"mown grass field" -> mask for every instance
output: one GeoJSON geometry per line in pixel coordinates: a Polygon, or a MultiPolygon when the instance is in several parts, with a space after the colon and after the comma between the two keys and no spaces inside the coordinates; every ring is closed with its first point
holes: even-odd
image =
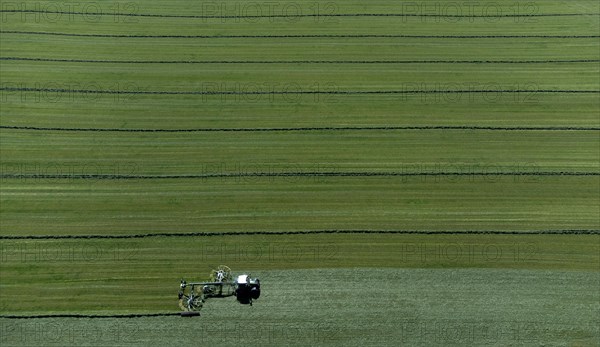
{"type": "Polygon", "coordinates": [[[40,322],[4,320],[6,336],[14,341],[27,344],[62,345],[65,341],[79,345],[133,345],[154,344],[158,341],[171,347],[185,343],[235,345],[240,339],[250,343],[271,346],[286,344],[293,346],[324,345],[375,346],[396,344],[405,345],[537,345],[541,340],[547,345],[594,345],[599,326],[594,325],[599,299],[598,293],[588,289],[598,283],[598,276],[571,271],[472,269],[330,269],[310,269],[261,272],[265,278],[264,287],[269,289],[262,303],[249,307],[218,301],[208,305],[202,319],[183,319],[179,317],[157,317],[132,319],[119,322],[108,319],[50,319],[40,322]],[[355,288],[366,288],[367,295],[355,288]],[[576,300],[571,293],[579,293],[576,300]]]}
{"type": "Polygon", "coordinates": [[[179,345],[183,344],[338,345],[499,345],[597,346],[600,336],[600,4],[596,1],[480,2],[470,8],[461,3],[376,1],[189,2],[149,0],[142,2],[17,1],[0,4],[0,344],[4,345],[179,345]],[[209,301],[199,318],[162,317],[128,318],[45,318],[13,319],[8,316],[147,314],[176,312],[179,279],[202,280],[219,264],[229,265],[235,272],[248,271],[262,280],[264,293],[252,308],[235,304],[234,299],[209,301]],[[192,236],[185,233],[224,233],[219,236],[192,236]]]}

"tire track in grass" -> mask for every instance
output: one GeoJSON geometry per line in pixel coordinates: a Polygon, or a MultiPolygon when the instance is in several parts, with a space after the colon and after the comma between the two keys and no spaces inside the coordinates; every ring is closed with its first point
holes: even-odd
{"type": "Polygon", "coordinates": [[[394,34],[300,34],[278,35],[174,35],[176,34],[166,35],[130,34],[108,34],[86,33],[45,32],[37,31],[25,31],[1,30],[0,34],[42,35],[57,36],[84,37],[113,38],[158,38],[201,39],[225,39],[248,38],[272,38],[276,39],[281,38],[407,38],[430,39],[515,39],[522,38],[526,39],[535,38],[560,39],[579,39],[600,38],[600,35],[416,35],[394,34]]]}
{"type": "Polygon", "coordinates": [[[599,63],[600,59],[578,59],[556,60],[287,60],[188,60],[113,60],[79,59],[49,58],[13,57],[0,57],[0,61],[19,61],[42,62],[78,63],[121,64],[542,64],[565,63],[599,63]]]}
{"type": "Polygon", "coordinates": [[[600,176],[600,172],[571,172],[567,171],[527,172],[422,172],[349,172],[262,172],[242,173],[186,174],[158,175],[94,174],[1,174],[0,179],[15,179],[28,180],[55,179],[59,180],[63,179],[72,180],[165,180],[188,179],[234,178],[239,178],[262,177],[266,178],[283,177],[421,177],[428,176],[435,177],[452,176],[485,177],[508,176],[541,176],[545,177],[560,176],[582,177],[589,176],[600,176]]]}
{"type": "Polygon", "coordinates": [[[52,131],[77,132],[120,132],[143,133],[170,133],[193,132],[292,132],[315,131],[355,131],[408,130],[473,130],[496,131],[599,131],[600,127],[582,127],[560,126],[550,127],[546,126],[516,127],[490,126],[383,126],[361,127],[303,127],[259,128],[197,128],[183,129],[119,128],[76,128],[54,127],[16,126],[0,126],[0,129],[13,130],[52,131]]]}
{"type": "Polygon", "coordinates": [[[33,319],[56,318],[92,318],[90,319],[99,318],[133,318],[156,317],[180,316],[180,313],[147,313],[145,314],[126,314],[104,315],[77,314],[54,314],[32,315],[0,315],[0,319],[33,319]]]}
{"type": "Polygon", "coordinates": [[[575,90],[553,89],[464,89],[450,90],[446,89],[418,90],[321,90],[314,91],[302,90],[242,91],[214,91],[208,90],[176,91],[172,90],[168,91],[116,90],[77,89],[55,88],[8,87],[0,87],[0,91],[17,92],[34,92],[91,94],[130,95],[372,95],[427,94],[466,94],[471,93],[476,94],[499,93],[535,93],[558,94],[595,94],[600,93],[600,90],[575,90]]]}
{"type": "Polygon", "coordinates": [[[326,18],[331,17],[392,17],[437,18],[518,18],[541,17],[569,17],[596,16],[600,15],[596,13],[542,13],[516,14],[496,14],[474,15],[444,14],[425,14],[403,13],[319,13],[293,14],[248,15],[190,15],[168,14],[138,13],[112,12],[114,11],[107,12],[57,11],[13,9],[3,9],[0,13],[27,13],[73,15],[96,16],[105,16],[165,18],[209,19],[234,19],[277,18],[309,18],[313,17],[317,18],[322,17],[326,18]]]}
{"type": "Polygon", "coordinates": [[[133,239],[163,237],[210,237],[233,236],[274,236],[297,235],[338,234],[386,234],[409,235],[515,235],[600,235],[600,230],[592,229],[569,229],[551,230],[546,230],[442,230],[438,231],[434,230],[314,230],[280,231],[256,231],[240,232],[236,231],[228,232],[200,232],[178,233],[148,233],[144,234],[110,235],[93,234],[87,235],[6,235],[0,236],[0,240],[45,240],[68,239],[133,239]]]}

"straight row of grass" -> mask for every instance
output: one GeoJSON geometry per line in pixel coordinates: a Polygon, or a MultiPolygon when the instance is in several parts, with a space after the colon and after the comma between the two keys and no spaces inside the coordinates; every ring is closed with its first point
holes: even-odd
{"type": "Polygon", "coordinates": [[[460,177],[330,178],[247,178],[172,180],[98,180],[6,179],[2,181],[1,228],[4,235],[130,234],[159,232],[268,231],[340,229],[445,230],[494,230],[599,229],[598,218],[599,203],[598,198],[599,181],[597,176],[579,177],[524,177],[518,176],[494,178],[464,176],[460,177]]]}
{"type": "Polygon", "coordinates": [[[135,17],[95,16],[56,14],[34,14],[4,13],[3,31],[13,31],[55,32],[77,34],[140,35],[308,35],[359,35],[363,34],[380,35],[537,35],[598,35],[594,31],[600,23],[597,14],[580,17],[549,17],[529,18],[525,17],[507,18],[456,18],[378,17],[298,18],[293,20],[280,18],[226,19],[202,19],[135,17]],[[569,28],[568,34],[564,31],[565,26],[569,28]]]}
{"type": "MultiPolygon", "coordinates": [[[[535,84],[527,84],[523,93],[502,93],[438,95],[374,95],[352,96],[329,95],[243,96],[112,95],[41,92],[5,92],[2,110],[2,125],[17,126],[81,128],[119,128],[174,129],[220,128],[386,126],[420,126],[453,125],[527,127],[599,127],[598,108],[599,96],[595,94],[547,94],[534,92],[535,84]]],[[[106,86],[84,81],[65,85],[72,87],[118,87],[127,90],[138,90],[138,85],[113,82],[106,86]]],[[[21,137],[24,135],[0,129],[3,135],[21,137]]],[[[260,90],[264,87],[250,82],[248,90],[260,90]]],[[[220,85],[211,85],[206,86],[206,90],[221,89],[220,85]]],[[[317,86],[324,89],[338,89],[333,85],[317,86]]],[[[433,87],[437,84],[425,83],[416,86],[433,87]]],[[[442,87],[457,88],[462,86],[438,84],[442,87]]],[[[35,86],[35,81],[22,84],[35,86]]],[[[309,90],[314,86],[299,86],[309,90]]],[[[60,86],[52,83],[45,87],[60,86]]]]}
{"type": "MultiPolygon", "coordinates": [[[[3,79],[5,87],[54,88],[72,90],[118,90],[128,92],[176,91],[223,92],[251,93],[296,92],[390,91],[397,90],[408,92],[416,90],[431,90],[462,91],[467,94],[475,94],[480,90],[509,92],[517,90],[534,92],[538,90],[600,90],[597,75],[600,71],[597,63],[528,64],[418,64],[414,65],[376,64],[356,64],[325,65],[303,64],[233,65],[229,64],[213,65],[161,64],[70,64],[62,62],[34,62],[11,61],[3,63],[3,79]]],[[[67,95],[72,98],[91,97],[87,95],[67,95]]],[[[61,97],[57,93],[47,92],[56,98],[61,97]]]]}
{"type": "Polygon", "coordinates": [[[192,175],[309,172],[390,172],[413,173],[440,172],[463,173],[509,174],[571,171],[598,172],[598,158],[600,154],[600,141],[597,131],[540,131],[404,130],[387,131],[373,130],[300,132],[202,132],[180,133],[141,133],[34,131],[27,130],[4,130],[1,138],[3,175],[75,175],[79,174],[120,175],[192,175]],[[109,166],[122,166],[122,171],[110,171],[109,166]]]}
{"type": "MultiPolygon", "coordinates": [[[[114,60],[541,60],[598,59],[598,38],[518,38],[486,39],[463,38],[452,39],[438,38],[256,38],[220,39],[134,38],[114,38],[72,37],[14,34],[4,33],[1,37],[0,42],[3,47],[2,57],[114,60]]],[[[586,35],[597,34],[598,24],[594,31],[590,30],[586,35]]]]}

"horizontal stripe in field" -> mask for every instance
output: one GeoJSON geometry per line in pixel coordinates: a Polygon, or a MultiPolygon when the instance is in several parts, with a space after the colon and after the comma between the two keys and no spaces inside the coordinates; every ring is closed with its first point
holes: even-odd
{"type": "Polygon", "coordinates": [[[191,174],[154,175],[94,174],[1,174],[0,179],[76,179],[83,180],[87,179],[100,180],[135,180],[139,179],[143,180],[162,179],[197,179],[220,178],[263,177],[404,177],[427,176],[539,176],[600,176],[600,172],[582,172],[554,171],[538,172],[534,171],[494,172],[351,172],[254,172],[191,174]]]}
{"type": "Polygon", "coordinates": [[[452,14],[435,14],[401,13],[321,13],[295,14],[276,14],[254,15],[201,15],[167,14],[137,13],[114,12],[62,11],[36,10],[18,9],[2,9],[0,13],[28,13],[51,14],[81,15],[88,16],[110,16],[133,17],[172,18],[203,19],[225,19],[229,18],[233,19],[242,18],[284,18],[325,17],[411,17],[422,18],[426,17],[437,18],[517,18],[540,17],[563,17],[596,16],[600,15],[596,13],[546,13],[484,14],[480,15],[472,14],[468,15],[452,14]]]}
{"type": "Polygon", "coordinates": [[[178,312],[179,313],[155,313],[133,314],[104,315],[78,314],[51,314],[29,315],[0,315],[0,319],[33,319],[56,318],[131,318],[154,317],[179,316],[182,314],[178,312]]]}
{"type": "Polygon", "coordinates": [[[461,126],[426,126],[358,126],[354,127],[350,126],[305,127],[241,128],[200,128],[178,129],[150,128],[76,128],[54,127],[16,126],[0,126],[0,129],[15,130],[48,131],[83,132],[131,132],[136,133],[140,132],[157,133],[202,132],[293,132],[316,131],[374,131],[397,130],[472,130],[495,131],[600,131],[600,127],[547,126],[514,127],[496,126],[471,126],[467,125],[461,126]]]}
{"type": "Polygon", "coordinates": [[[316,34],[262,35],[189,35],[129,34],[115,34],[81,33],[48,32],[30,31],[23,31],[1,30],[0,34],[46,35],[55,36],[89,37],[110,38],[170,38],[193,39],[219,39],[242,38],[340,38],[395,38],[444,39],[496,39],[537,38],[560,39],[581,39],[600,38],[600,35],[414,35],[392,34],[316,34]]]}
{"type": "Polygon", "coordinates": [[[586,59],[544,60],[286,60],[184,60],[107,60],[85,59],[47,58],[23,57],[0,57],[0,61],[19,61],[42,62],[81,63],[133,64],[542,64],[565,63],[599,63],[600,59],[586,59]]]}
{"type": "Polygon", "coordinates": [[[9,240],[30,239],[28,240],[63,239],[129,239],[155,237],[202,237],[225,236],[244,236],[261,235],[270,236],[293,235],[326,234],[405,234],[428,235],[488,235],[486,234],[500,235],[600,235],[600,230],[594,229],[559,229],[555,230],[547,229],[545,230],[304,230],[282,231],[253,231],[243,232],[239,231],[223,232],[198,232],[176,233],[152,233],[140,234],[118,235],[92,234],[86,235],[1,235],[0,239],[9,240]]]}
{"type": "Polygon", "coordinates": [[[260,91],[228,91],[196,90],[178,91],[172,90],[168,91],[118,90],[75,89],[55,88],[2,87],[1,86],[0,91],[17,92],[39,92],[62,93],[95,94],[121,94],[144,95],[298,95],[305,94],[314,95],[318,94],[329,95],[363,95],[386,94],[458,94],[475,93],[479,94],[492,93],[543,93],[566,94],[591,94],[600,93],[600,90],[575,90],[553,89],[467,89],[445,90],[436,89],[426,90],[316,90],[312,91],[302,90],[282,90],[260,91]]]}

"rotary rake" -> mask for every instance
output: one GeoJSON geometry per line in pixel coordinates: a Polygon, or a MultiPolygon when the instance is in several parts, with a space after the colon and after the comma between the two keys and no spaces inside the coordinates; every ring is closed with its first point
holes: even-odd
{"type": "Polygon", "coordinates": [[[260,282],[258,278],[252,278],[247,274],[238,275],[234,280],[230,267],[222,265],[211,271],[210,278],[210,282],[191,282],[189,283],[182,279],[180,284],[179,299],[179,305],[182,310],[182,316],[197,316],[208,298],[221,298],[235,296],[237,300],[240,304],[247,304],[251,306],[254,300],[258,299],[260,295],[260,282]]]}

